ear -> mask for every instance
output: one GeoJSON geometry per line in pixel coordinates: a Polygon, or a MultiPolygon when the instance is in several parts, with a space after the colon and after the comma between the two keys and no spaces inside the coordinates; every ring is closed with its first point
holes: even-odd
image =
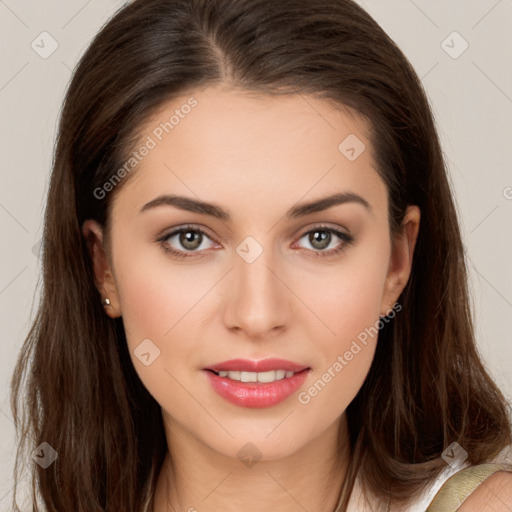
{"type": "Polygon", "coordinates": [[[112,318],[117,318],[121,316],[121,312],[118,293],[107,252],[105,248],[103,230],[102,226],[96,221],[89,219],[84,222],[82,226],[82,233],[86,241],[89,253],[92,261],[95,278],[95,285],[103,299],[109,298],[110,304],[104,306],[106,314],[112,318]]]}
{"type": "Polygon", "coordinates": [[[409,278],[412,266],[414,249],[416,244],[419,228],[421,214],[418,206],[414,205],[409,205],[403,219],[400,232],[397,235],[393,247],[387,274],[381,306],[381,314],[386,315],[395,303],[405,287],[409,278]]]}

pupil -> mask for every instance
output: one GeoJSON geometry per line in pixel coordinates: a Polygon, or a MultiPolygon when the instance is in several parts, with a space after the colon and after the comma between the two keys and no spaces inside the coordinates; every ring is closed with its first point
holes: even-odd
{"type": "Polygon", "coordinates": [[[328,246],[329,245],[330,237],[330,233],[326,231],[315,231],[312,235],[312,239],[310,240],[315,247],[318,241],[320,243],[318,248],[324,248],[328,246]],[[324,242],[327,241],[327,243],[321,243],[324,242]]]}
{"type": "Polygon", "coordinates": [[[182,232],[180,241],[184,247],[191,249],[197,248],[198,245],[196,244],[195,243],[200,236],[200,233],[199,233],[192,231],[185,231],[187,232],[182,232]]]}

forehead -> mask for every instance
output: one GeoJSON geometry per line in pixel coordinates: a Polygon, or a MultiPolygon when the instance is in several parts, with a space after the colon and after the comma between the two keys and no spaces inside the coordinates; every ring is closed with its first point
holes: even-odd
{"type": "Polygon", "coordinates": [[[367,196],[374,202],[385,202],[384,185],[375,169],[369,138],[369,124],[364,118],[348,108],[326,100],[303,94],[271,96],[222,87],[209,87],[203,90],[190,91],[163,104],[141,128],[139,140],[134,150],[150,148],[139,152],[137,166],[119,195],[119,201],[130,202],[133,208],[143,201],[148,201],[160,194],[180,192],[226,204],[235,204],[242,199],[252,200],[253,206],[294,202],[340,191],[349,191],[367,196]]]}

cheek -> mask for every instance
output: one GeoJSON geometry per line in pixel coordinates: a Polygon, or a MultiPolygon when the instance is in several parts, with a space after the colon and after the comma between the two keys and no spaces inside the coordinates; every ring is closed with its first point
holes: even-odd
{"type": "Polygon", "coordinates": [[[301,320],[300,329],[308,332],[308,338],[313,341],[316,365],[313,386],[306,389],[303,401],[299,400],[302,405],[315,401],[316,406],[331,411],[334,416],[340,413],[351,402],[364,382],[374,356],[379,330],[379,317],[388,261],[386,252],[376,247],[372,250],[360,251],[340,260],[340,264],[317,273],[304,276],[300,281],[297,295],[303,298],[313,314],[305,313],[305,320],[301,320]]]}
{"type": "Polygon", "coordinates": [[[180,265],[170,259],[163,250],[152,246],[144,249],[120,244],[118,251],[119,257],[115,263],[116,273],[116,281],[124,324],[129,344],[136,343],[138,339],[153,338],[164,343],[166,339],[171,339],[173,335],[187,320],[188,314],[201,299],[211,285],[211,272],[200,266],[180,265]]]}
{"type": "Polygon", "coordinates": [[[303,298],[313,315],[307,315],[313,320],[316,315],[316,327],[317,335],[310,339],[318,339],[318,333],[324,341],[324,352],[332,355],[333,351],[342,350],[365,329],[374,325],[379,318],[386,276],[388,258],[385,250],[376,246],[349,252],[333,266],[318,267],[317,272],[303,272],[300,279],[295,279],[297,295],[303,298]]]}
{"type": "Polygon", "coordinates": [[[155,268],[144,267],[140,262],[131,266],[129,271],[119,273],[119,281],[118,288],[124,325],[129,344],[135,343],[143,338],[158,339],[163,339],[165,335],[172,327],[174,323],[174,318],[165,313],[171,310],[179,309],[179,301],[176,294],[169,287],[169,283],[165,281],[155,268]]]}
{"type": "Polygon", "coordinates": [[[174,376],[180,383],[188,380],[187,372],[197,359],[199,349],[204,343],[204,333],[201,329],[201,310],[211,305],[209,291],[218,279],[219,270],[215,266],[181,265],[171,261],[163,250],[158,252],[154,248],[141,250],[133,246],[126,246],[116,251],[120,256],[115,263],[116,273],[116,281],[128,347],[133,364],[142,381],[151,394],[160,402],[177,401],[180,406],[186,405],[186,393],[181,392],[179,384],[171,377],[174,376]],[[151,352],[150,361],[156,353],[158,356],[147,367],[138,356],[142,350],[144,346],[144,353],[151,352]],[[177,393],[168,394],[171,388],[177,388],[177,393]]]}
{"type": "Polygon", "coordinates": [[[197,355],[201,337],[197,329],[194,305],[197,305],[208,289],[209,279],[204,279],[199,274],[166,265],[144,264],[144,257],[133,252],[118,265],[118,288],[127,343],[133,365],[143,384],[156,401],[167,410],[187,415],[194,410],[194,405],[187,390],[191,387],[188,362],[192,362],[197,355]]]}

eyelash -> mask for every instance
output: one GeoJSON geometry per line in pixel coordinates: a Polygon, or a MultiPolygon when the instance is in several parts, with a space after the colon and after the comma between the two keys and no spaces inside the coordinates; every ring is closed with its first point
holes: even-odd
{"type": "MultiPolygon", "coordinates": [[[[321,225],[317,225],[302,234],[298,239],[299,240],[311,233],[317,231],[329,232],[335,235],[343,241],[340,247],[328,251],[312,250],[314,257],[333,257],[340,254],[349,246],[355,242],[355,237],[326,226],[321,225]]],[[[167,241],[174,236],[181,233],[190,231],[200,233],[211,239],[211,238],[205,231],[198,227],[191,225],[185,225],[157,239],[156,242],[160,243],[164,251],[171,254],[178,259],[195,258],[195,253],[200,251],[180,251],[166,245],[167,241]]]]}

